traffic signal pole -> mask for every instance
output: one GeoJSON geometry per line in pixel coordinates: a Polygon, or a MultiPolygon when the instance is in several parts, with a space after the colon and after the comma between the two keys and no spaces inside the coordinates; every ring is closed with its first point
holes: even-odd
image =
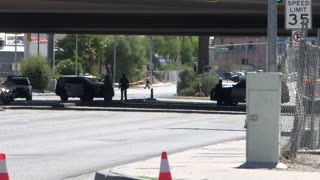
{"type": "Polygon", "coordinates": [[[268,0],[268,53],[267,68],[267,72],[276,72],[277,70],[277,65],[276,67],[277,61],[277,44],[276,40],[277,36],[277,2],[274,0],[268,0]]]}

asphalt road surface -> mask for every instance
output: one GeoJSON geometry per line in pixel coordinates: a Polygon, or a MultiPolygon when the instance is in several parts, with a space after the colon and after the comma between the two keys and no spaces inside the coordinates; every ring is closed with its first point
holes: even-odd
{"type": "MultiPolygon", "coordinates": [[[[175,96],[176,94],[176,84],[158,84],[154,86],[151,86],[153,89],[154,94],[154,98],[168,98],[171,96],[175,96]]],[[[145,86],[142,85],[133,87],[135,86],[130,87],[127,91],[128,99],[143,99],[150,98],[151,94],[151,89],[146,89],[142,88],[145,86]]],[[[33,93],[33,100],[60,100],[60,97],[54,94],[55,93],[45,94],[33,93]]],[[[115,96],[112,98],[115,100],[120,100],[121,94],[121,93],[119,88],[114,88],[115,92],[115,96]]],[[[75,100],[80,101],[80,98],[69,98],[70,102],[75,100]]],[[[93,98],[96,100],[103,100],[103,98],[93,98]]],[[[23,98],[19,98],[16,100],[26,100],[23,98]]]]}
{"type": "Polygon", "coordinates": [[[187,149],[245,137],[245,129],[243,128],[245,115],[192,114],[174,113],[119,112],[105,111],[67,111],[45,110],[12,110],[8,109],[4,111],[0,111],[1,118],[0,125],[1,129],[0,134],[0,151],[7,153],[7,163],[9,174],[11,180],[57,180],[80,175],[116,166],[157,156],[163,151],[170,153],[178,152],[187,149]]]}

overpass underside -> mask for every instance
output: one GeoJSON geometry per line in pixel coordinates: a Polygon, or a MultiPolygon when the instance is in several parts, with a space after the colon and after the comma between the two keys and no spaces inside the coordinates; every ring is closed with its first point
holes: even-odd
{"type": "MultiPolygon", "coordinates": [[[[13,32],[65,33],[116,34],[156,34],[189,35],[242,36],[267,36],[267,0],[219,0],[215,3],[208,3],[204,0],[133,0],[80,0],[76,1],[66,0],[12,0],[0,2],[0,13],[1,17],[0,26],[0,32],[13,32]]],[[[313,25],[314,29],[309,32],[309,35],[315,35],[316,29],[320,23],[320,0],[313,0],[313,25]]],[[[289,35],[291,32],[284,29],[284,6],[278,6],[278,36],[289,35]]]]}
{"type": "MultiPolygon", "coordinates": [[[[229,15],[197,14],[95,14],[79,13],[75,14],[61,13],[2,13],[1,16],[6,18],[1,19],[0,28],[0,32],[29,32],[52,33],[70,33],[107,34],[149,34],[194,35],[238,36],[263,36],[267,35],[267,17],[264,15],[258,16],[247,14],[243,14],[240,16],[229,15]]],[[[279,35],[288,35],[290,32],[283,30],[283,21],[284,17],[279,16],[278,20],[279,24],[279,35]]]]}

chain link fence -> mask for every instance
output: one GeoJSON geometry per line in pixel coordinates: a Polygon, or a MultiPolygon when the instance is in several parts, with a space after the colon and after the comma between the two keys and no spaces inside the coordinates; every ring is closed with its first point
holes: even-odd
{"type": "Polygon", "coordinates": [[[298,48],[294,48],[288,44],[286,45],[287,49],[284,55],[280,59],[282,60],[281,65],[281,70],[283,74],[283,80],[287,83],[290,94],[290,102],[282,105],[281,131],[281,149],[282,155],[287,158],[295,158],[298,153],[307,152],[311,152],[315,153],[320,147],[320,68],[320,50],[319,46],[313,45],[302,39],[298,48]]]}

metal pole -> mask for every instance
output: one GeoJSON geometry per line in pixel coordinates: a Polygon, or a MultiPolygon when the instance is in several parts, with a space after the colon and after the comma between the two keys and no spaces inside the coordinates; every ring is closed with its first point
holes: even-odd
{"type": "MultiPolygon", "coordinates": [[[[247,43],[248,37],[245,37],[245,54],[244,67],[246,67],[248,62],[247,57],[248,59],[248,47],[247,43]]],[[[241,72],[243,69],[241,65],[241,67],[241,72]]]]}
{"type": "MultiPolygon", "coordinates": [[[[180,36],[177,36],[177,62],[180,62],[180,36]]],[[[182,63],[182,62],[181,61],[181,63],[182,63]]]]}
{"type": "Polygon", "coordinates": [[[24,57],[25,59],[28,58],[29,54],[29,47],[30,41],[29,43],[28,34],[30,33],[25,33],[24,36],[24,57]]]}
{"type": "Polygon", "coordinates": [[[277,35],[277,2],[274,0],[268,0],[268,55],[267,68],[267,72],[276,72],[277,70],[276,63],[277,65],[277,45],[276,41],[277,35]]]}
{"type": "Polygon", "coordinates": [[[54,39],[55,35],[53,33],[53,47],[52,52],[53,50],[52,63],[52,71],[54,77],[55,71],[55,43],[54,39]]]}
{"type": "Polygon", "coordinates": [[[76,61],[75,74],[76,76],[78,73],[78,34],[76,34],[76,61]]]}
{"type": "MultiPolygon", "coordinates": [[[[316,43],[319,47],[320,43],[320,30],[318,27],[317,32],[317,39],[316,43]]],[[[319,131],[318,138],[318,149],[320,146],[320,133],[319,131]]],[[[315,103],[314,100],[314,95],[313,97],[313,101],[311,102],[315,103]]],[[[319,124],[319,128],[317,129],[320,129],[320,122],[319,124]]],[[[314,107],[313,108],[314,110],[314,107]]]]}
{"type": "Polygon", "coordinates": [[[256,43],[255,48],[256,46],[255,53],[255,71],[257,71],[257,63],[258,59],[257,61],[258,57],[258,38],[256,38],[256,43]]]}
{"type": "Polygon", "coordinates": [[[37,42],[38,40],[37,45],[38,45],[37,48],[37,53],[39,57],[40,55],[40,35],[38,32],[38,35],[37,42]]]}
{"type": "Polygon", "coordinates": [[[150,36],[150,49],[149,54],[150,52],[150,58],[149,56],[150,60],[149,58],[150,65],[151,77],[151,83],[154,83],[153,74],[154,67],[153,60],[153,38],[154,37],[150,36]]]}
{"type": "Polygon", "coordinates": [[[320,29],[318,27],[317,32],[317,40],[316,44],[319,45],[320,45],[320,29]]]}
{"type": "Polygon", "coordinates": [[[15,66],[15,75],[17,75],[17,34],[15,34],[15,42],[14,40],[15,44],[15,52],[14,56],[15,66]]]}
{"type": "Polygon", "coordinates": [[[149,55],[149,61],[151,65],[153,63],[152,59],[153,47],[153,40],[152,42],[153,38],[154,37],[150,36],[150,42],[149,55]]]}
{"type": "Polygon", "coordinates": [[[117,45],[117,36],[114,36],[114,55],[113,70],[113,86],[115,86],[116,78],[116,59],[117,45]]]}

